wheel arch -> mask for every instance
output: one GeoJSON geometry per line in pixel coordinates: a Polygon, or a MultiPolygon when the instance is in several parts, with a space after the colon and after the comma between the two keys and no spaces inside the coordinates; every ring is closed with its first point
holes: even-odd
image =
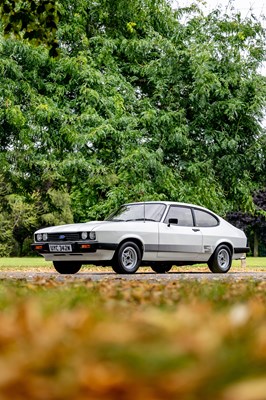
{"type": "Polygon", "coordinates": [[[230,249],[231,253],[232,256],[234,252],[234,247],[232,243],[227,241],[223,241],[219,243],[216,247],[217,248],[218,246],[225,245],[230,249]]]}
{"type": "Polygon", "coordinates": [[[123,238],[119,243],[114,254],[113,259],[114,259],[117,253],[120,246],[127,242],[132,242],[136,244],[139,248],[141,253],[141,258],[143,257],[144,251],[144,245],[140,238],[134,237],[125,237],[127,238],[123,238]]]}
{"type": "Polygon", "coordinates": [[[228,241],[224,240],[225,241],[221,241],[216,244],[216,247],[215,247],[213,252],[209,258],[209,262],[212,258],[215,252],[218,247],[224,245],[228,247],[231,252],[231,256],[233,256],[234,252],[234,247],[232,243],[228,241]]]}

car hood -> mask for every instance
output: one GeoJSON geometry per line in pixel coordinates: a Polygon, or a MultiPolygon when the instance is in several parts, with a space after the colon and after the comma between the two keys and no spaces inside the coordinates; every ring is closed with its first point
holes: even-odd
{"type": "Polygon", "coordinates": [[[97,227],[97,226],[107,224],[111,222],[112,221],[92,221],[84,223],[79,223],[63,225],[54,226],[40,229],[35,232],[36,233],[54,233],[75,232],[90,231],[97,227]]]}

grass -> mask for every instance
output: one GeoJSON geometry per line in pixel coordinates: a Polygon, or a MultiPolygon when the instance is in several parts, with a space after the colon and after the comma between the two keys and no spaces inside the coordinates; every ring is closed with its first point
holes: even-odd
{"type": "Polygon", "coordinates": [[[43,257],[31,257],[33,258],[27,257],[2,257],[4,258],[0,258],[0,268],[3,269],[14,269],[16,270],[32,268],[43,268],[52,267],[52,262],[49,262],[45,261],[43,257]]]}
{"type": "MultiPolygon", "coordinates": [[[[89,279],[75,281],[70,279],[58,280],[51,277],[38,276],[29,281],[0,280],[0,400],[73,400],[117,400],[159,400],[163,399],[202,400],[264,400],[266,391],[266,281],[242,279],[224,281],[193,281],[180,279],[172,281],[129,281],[121,279],[105,279],[95,282],[89,279]]],[[[51,264],[39,258],[5,259],[1,258],[0,267],[2,271],[21,270],[51,270],[51,264]]],[[[246,269],[265,271],[266,258],[249,259],[246,269]]],[[[192,267],[185,268],[190,271],[192,267]]]]}

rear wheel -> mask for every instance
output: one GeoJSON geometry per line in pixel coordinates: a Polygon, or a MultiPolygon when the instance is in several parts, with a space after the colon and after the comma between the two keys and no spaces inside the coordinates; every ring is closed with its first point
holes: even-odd
{"type": "Polygon", "coordinates": [[[67,262],[61,261],[54,261],[53,263],[54,267],[58,273],[63,274],[74,274],[78,272],[81,268],[82,264],[78,262],[73,262],[65,261],[67,262]]]}
{"type": "Polygon", "coordinates": [[[113,270],[117,273],[126,274],[131,274],[135,273],[138,269],[141,261],[141,252],[137,244],[133,242],[125,242],[119,247],[115,256],[113,266],[112,265],[113,270]]]}
{"type": "Polygon", "coordinates": [[[208,262],[209,269],[214,273],[226,273],[230,270],[232,263],[232,256],[231,251],[228,246],[224,245],[219,245],[221,246],[218,246],[208,262]]]}
{"type": "Polygon", "coordinates": [[[165,273],[169,271],[172,267],[173,266],[168,264],[164,264],[158,263],[160,264],[155,264],[151,265],[151,268],[154,272],[159,273],[165,273]]]}

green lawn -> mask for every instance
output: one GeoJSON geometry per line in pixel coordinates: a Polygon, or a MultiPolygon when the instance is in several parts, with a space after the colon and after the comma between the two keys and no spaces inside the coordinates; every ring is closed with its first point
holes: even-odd
{"type": "Polygon", "coordinates": [[[24,269],[33,268],[41,268],[52,267],[52,262],[49,262],[45,261],[43,257],[31,257],[33,258],[27,257],[20,257],[22,258],[14,257],[7,257],[5,258],[0,258],[0,268],[3,269],[12,269],[16,270],[26,268],[24,269]]]}

